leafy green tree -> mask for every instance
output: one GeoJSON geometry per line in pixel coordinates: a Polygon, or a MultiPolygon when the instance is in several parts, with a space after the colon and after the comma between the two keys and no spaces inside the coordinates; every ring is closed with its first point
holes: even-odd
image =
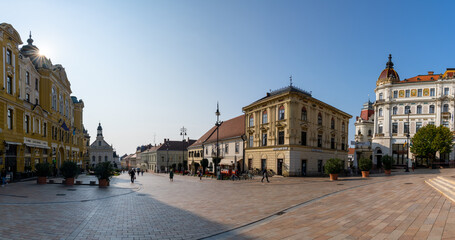
{"type": "Polygon", "coordinates": [[[436,153],[438,152],[442,154],[450,153],[453,146],[453,136],[449,128],[442,126],[437,127],[433,125],[429,124],[424,127],[420,128],[418,132],[414,136],[411,140],[412,144],[410,149],[413,154],[420,157],[425,157],[429,159],[433,162],[436,157],[436,153]]]}
{"type": "Polygon", "coordinates": [[[201,164],[201,165],[203,168],[203,172],[205,175],[206,168],[207,168],[209,164],[208,159],[204,159],[206,158],[202,159],[201,164]]]}

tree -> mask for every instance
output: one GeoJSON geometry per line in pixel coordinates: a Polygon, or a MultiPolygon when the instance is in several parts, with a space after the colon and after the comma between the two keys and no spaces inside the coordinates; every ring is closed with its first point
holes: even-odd
{"type": "Polygon", "coordinates": [[[205,175],[206,168],[207,168],[209,164],[208,159],[204,159],[206,158],[202,159],[201,164],[201,165],[203,168],[203,172],[205,175]]]}
{"type": "Polygon", "coordinates": [[[437,127],[433,125],[429,124],[424,127],[420,128],[411,140],[412,143],[411,148],[411,152],[415,155],[419,157],[425,157],[431,160],[431,164],[436,157],[436,153],[438,152],[442,154],[450,153],[453,146],[453,136],[449,128],[442,126],[437,127]]]}

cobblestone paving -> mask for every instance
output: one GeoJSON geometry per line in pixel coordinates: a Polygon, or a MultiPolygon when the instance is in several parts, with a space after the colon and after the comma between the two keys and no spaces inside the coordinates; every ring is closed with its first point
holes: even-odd
{"type": "MultiPolygon", "coordinates": [[[[420,170],[410,174],[395,173],[389,177],[378,175],[365,180],[358,177],[344,178],[332,183],[326,178],[271,178],[271,183],[261,183],[259,179],[243,181],[220,181],[177,175],[172,183],[165,174],[146,174],[137,177],[137,182],[131,185],[126,174],[114,178],[109,189],[100,189],[96,186],[65,186],[58,184],[37,185],[33,182],[14,183],[0,189],[0,239],[197,239],[201,238],[224,239],[370,239],[455,238],[455,206],[423,181],[438,175],[455,175],[455,170],[420,170]]],[[[77,180],[90,181],[91,177],[82,176],[77,180]]]]}

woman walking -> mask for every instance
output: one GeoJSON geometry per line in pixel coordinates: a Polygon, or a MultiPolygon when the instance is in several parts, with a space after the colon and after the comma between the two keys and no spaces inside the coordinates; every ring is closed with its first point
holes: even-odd
{"type": "Polygon", "coordinates": [[[171,169],[169,174],[170,180],[170,181],[174,182],[173,181],[174,172],[172,168],[171,169]]]}

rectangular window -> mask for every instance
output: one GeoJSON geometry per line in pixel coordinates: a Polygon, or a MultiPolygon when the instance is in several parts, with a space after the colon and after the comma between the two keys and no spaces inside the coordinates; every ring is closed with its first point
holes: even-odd
{"type": "Polygon", "coordinates": [[[393,93],[393,98],[398,98],[398,92],[396,89],[393,93]]]}
{"type": "Polygon", "coordinates": [[[444,88],[444,94],[445,96],[449,95],[449,88],[444,88]]]}
{"type": "Polygon", "coordinates": [[[307,133],[302,131],[301,134],[301,145],[306,146],[307,144],[307,133]]]}
{"type": "Polygon", "coordinates": [[[404,124],[404,132],[402,133],[409,134],[409,124],[410,123],[406,122],[404,124]]]}
{"type": "Polygon", "coordinates": [[[30,75],[28,71],[26,71],[26,85],[30,85],[30,75]]]}
{"type": "Polygon", "coordinates": [[[405,93],[405,97],[408,98],[410,97],[410,90],[406,90],[405,93]]]}
{"type": "Polygon", "coordinates": [[[435,96],[435,88],[431,88],[430,91],[430,96],[435,96]]]}
{"type": "Polygon", "coordinates": [[[35,90],[39,90],[39,81],[36,77],[35,82],[35,90]]]}
{"type": "Polygon", "coordinates": [[[284,131],[279,131],[278,136],[278,143],[279,145],[283,145],[284,143],[284,131]]]}
{"type": "Polygon", "coordinates": [[[378,126],[378,133],[381,134],[383,133],[383,126],[384,125],[380,124],[378,126]]]}
{"type": "Polygon", "coordinates": [[[422,89],[418,89],[418,94],[417,95],[418,97],[422,97],[422,89]]]}
{"type": "Polygon", "coordinates": [[[254,138],[253,135],[250,135],[249,138],[249,147],[253,147],[254,142],[254,138]]]}
{"type": "Polygon", "coordinates": [[[262,136],[262,146],[267,146],[267,133],[263,133],[262,136]]]}
{"type": "Polygon", "coordinates": [[[422,122],[416,122],[416,133],[422,126],[422,122]]]}
{"type": "Polygon", "coordinates": [[[226,143],[225,146],[225,153],[228,154],[229,152],[229,144],[226,143]]]}
{"type": "Polygon", "coordinates": [[[10,65],[12,64],[12,54],[11,50],[7,49],[6,63],[10,65]]]}
{"type": "Polygon", "coordinates": [[[443,126],[445,127],[449,127],[449,122],[447,121],[443,121],[443,126]]]}
{"type": "Polygon", "coordinates": [[[428,122],[429,125],[435,125],[435,122],[428,122]]]}
{"type": "Polygon", "coordinates": [[[7,79],[7,92],[8,94],[12,94],[12,77],[8,76],[7,79]]]}
{"type": "Polygon", "coordinates": [[[318,135],[317,143],[317,147],[318,147],[322,148],[322,135],[318,135]]]}
{"type": "Polygon", "coordinates": [[[323,160],[318,160],[318,172],[322,173],[322,166],[323,160]]]}
{"type": "Polygon", "coordinates": [[[335,149],[335,138],[331,138],[331,149],[335,149]]]}
{"type": "Polygon", "coordinates": [[[6,114],[8,114],[7,119],[8,117],[7,121],[8,129],[12,130],[13,128],[13,111],[12,109],[8,109],[8,113],[6,114]]]}
{"type": "Polygon", "coordinates": [[[394,134],[398,133],[398,123],[394,122],[393,124],[392,122],[392,133],[396,133],[394,134]]]}
{"type": "Polygon", "coordinates": [[[235,153],[239,153],[239,144],[237,141],[235,144],[235,153]]]}
{"type": "Polygon", "coordinates": [[[29,133],[29,117],[27,114],[25,117],[25,132],[28,133],[29,133]]]}

